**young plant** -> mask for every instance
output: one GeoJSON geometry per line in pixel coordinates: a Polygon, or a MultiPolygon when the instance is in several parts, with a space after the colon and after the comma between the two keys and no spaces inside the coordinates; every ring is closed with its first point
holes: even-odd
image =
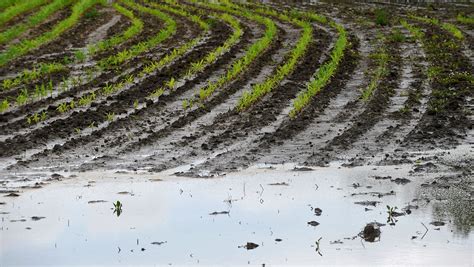
{"type": "Polygon", "coordinates": [[[62,103],[57,107],[57,111],[61,112],[59,113],[64,113],[68,111],[69,109],[69,104],[67,103],[62,103]]]}
{"type": "Polygon", "coordinates": [[[107,113],[106,116],[107,121],[111,122],[112,121],[113,121],[115,117],[115,113],[111,112],[112,113],[107,113]]]}
{"type": "Polygon", "coordinates": [[[74,52],[74,56],[77,62],[84,62],[86,58],[86,54],[81,50],[77,50],[74,52]]]}
{"type": "Polygon", "coordinates": [[[2,112],[6,111],[9,107],[10,105],[8,100],[6,99],[5,99],[1,102],[0,103],[0,112],[2,112]]]}
{"type": "Polygon", "coordinates": [[[26,104],[28,100],[28,93],[27,89],[22,89],[16,99],[16,104],[20,106],[26,104]]]}

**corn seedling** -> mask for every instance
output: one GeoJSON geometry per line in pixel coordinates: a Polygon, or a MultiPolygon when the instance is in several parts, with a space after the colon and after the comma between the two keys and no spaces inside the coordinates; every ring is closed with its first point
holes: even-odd
{"type": "Polygon", "coordinates": [[[5,99],[1,102],[0,103],[0,112],[3,112],[7,110],[10,106],[9,101],[6,99],[5,99]]]}
{"type": "Polygon", "coordinates": [[[69,106],[68,103],[62,103],[57,107],[57,111],[61,112],[59,113],[64,113],[68,111],[69,110],[69,106]]]}
{"type": "Polygon", "coordinates": [[[26,104],[28,100],[28,93],[27,89],[22,89],[16,99],[16,104],[20,106],[26,104]]]}
{"type": "Polygon", "coordinates": [[[106,116],[107,121],[111,122],[112,121],[113,121],[115,117],[115,113],[111,112],[112,113],[107,113],[106,116]]]}
{"type": "Polygon", "coordinates": [[[86,54],[81,50],[78,50],[74,52],[74,56],[77,62],[84,62],[86,58],[86,54]]]}

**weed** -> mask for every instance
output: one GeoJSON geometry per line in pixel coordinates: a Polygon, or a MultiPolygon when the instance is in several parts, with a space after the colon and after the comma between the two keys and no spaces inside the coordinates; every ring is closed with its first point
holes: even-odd
{"type": "Polygon", "coordinates": [[[375,10],[375,22],[376,24],[381,26],[385,26],[389,24],[389,16],[386,10],[384,9],[379,9],[375,10]]]}
{"type": "Polygon", "coordinates": [[[393,29],[389,38],[392,42],[404,42],[406,38],[404,34],[398,29],[393,29]]]}
{"type": "Polygon", "coordinates": [[[139,102],[137,101],[139,100],[135,100],[133,104],[134,109],[138,109],[139,102]]]}
{"type": "Polygon", "coordinates": [[[94,19],[98,17],[99,15],[99,13],[96,8],[92,8],[88,10],[84,15],[85,18],[88,19],[94,19]]]}

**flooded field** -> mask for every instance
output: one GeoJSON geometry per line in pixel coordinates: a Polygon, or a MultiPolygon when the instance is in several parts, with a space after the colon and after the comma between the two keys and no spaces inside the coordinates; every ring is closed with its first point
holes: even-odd
{"type": "Polygon", "coordinates": [[[143,264],[176,265],[191,264],[214,265],[226,264],[247,265],[299,264],[414,265],[472,265],[473,237],[472,230],[472,204],[467,195],[455,189],[446,191],[446,184],[440,189],[431,187],[438,175],[415,174],[411,165],[345,168],[336,165],[323,168],[303,168],[289,164],[255,166],[242,172],[209,179],[175,177],[167,173],[159,174],[124,172],[83,173],[73,178],[63,178],[41,189],[24,190],[19,197],[1,197],[1,219],[2,264],[9,265],[64,265],[72,262],[83,265],[98,264],[143,264]],[[120,215],[114,207],[118,200],[121,204],[120,215]]]}
{"type": "Polygon", "coordinates": [[[0,13],[0,266],[27,265],[217,265],[418,265],[454,265],[473,266],[474,172],[474,5],[465,1],[454,3],[435,1],[360,1],[320,1],[30,0],[1,0],[0,13]]]}

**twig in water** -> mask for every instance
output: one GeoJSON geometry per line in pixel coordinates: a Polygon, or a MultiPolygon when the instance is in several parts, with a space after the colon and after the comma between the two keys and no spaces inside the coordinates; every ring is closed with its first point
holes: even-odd
{"type": "Polygon", "coordinates": [[[424,227],[426,230],[422,237],[420,238],[423,239],[425,237],[429,230],[423,222],[420,223],[424,226],[424,227]]]}

